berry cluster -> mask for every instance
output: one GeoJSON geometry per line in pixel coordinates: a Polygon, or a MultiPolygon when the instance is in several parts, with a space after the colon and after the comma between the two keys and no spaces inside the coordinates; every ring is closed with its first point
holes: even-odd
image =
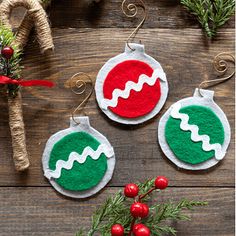
{"type": "MultiPolygon", "coordinates": [[[[155,180],[154,185],[156,185],[149,190],[144,194],[140,195],[139,194],[139,189],[137,185],[133,183],[129,184],[126,185],[124,189],[124,195],[129,198],[137,198],[131,206],[130,209],[130,214],[132,215],[133,219],[131,224],[130,231],[128,235],[143,236],[150,236],[151,232],[149,228],[143,224],[139,223],[135,224],[136,219],[139,218],[143,218],[148,217],[149,213],[149,208],[147,204],[143,203],[142,204],[142,199],[156,189],[160,189],[161,190],[165,189],[168,185],[168,180],[166,177],[162,176],[158,176],[155,180]]],[[[114,236],[124,236],[124,227],[120,224],[114,224],[111,228],[111,235],[114,236]]]]}

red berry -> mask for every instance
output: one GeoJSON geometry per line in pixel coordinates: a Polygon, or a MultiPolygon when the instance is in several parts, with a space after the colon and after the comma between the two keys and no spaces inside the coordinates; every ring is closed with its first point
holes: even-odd
{"type": "Polygon", "coordinates": [[[134,234],[135,233],[136,233],[137,230],[141,227],[145,226],[145,225],[141,223],[138,223],[134,225],[132,230],[134,234]]]}
{"type": "Polygon", "coordinates": [[[165,189],[168,185],[168,179],[164,176],[158,176],[155,181],[155,186],[156,188],[161,190],[165,189]]]}
{"type": "Polygon", "coordinates": [[[147,217],[147,216],[149,212],[149,208],[146,204],[138,202],[136,202],[132,204],[130,208],[130,212],[133,217],[138,218],[136,217],[140,217],[142,218],[147,217]]]}
{"type": "Polygon", "coordinates": [[[143,211],[142,212],[141,218],[143,218],[147,217],[149,213],[149,209],[148,205],[147,205],[143,203],[142,206],[143,210],[142,208],[143,211]]]}
{"type": "Polygon", "coordinates": [[[142,224],[138,224],[139,225],[135,227],[135,225],[133,229],[134,229],[133,232],[135,236],[149,236],[151,235],[150,230],[148,227],[142,224]]]}
{"type": "Polygon", "coordinates": [[[5,46],[7,47],[5,47],[1,50],[1,54],[4,58],[9,59],[13,56],[14,52],[13,48],[9,47],[5,46]]]}
{"type": "Polygon", "coordinates": [[[143,210],[142,203],[138,202],[136,202],[132,204],[130,208],[130,212],[133,217],[140,217],[142,213],[143,210]]]}
{"type": "Polygon", "coordinates": [[[120,224],[116,224],[112,226],[111,229],[111,235],[114,236],[123,236],[124,234],[124,227],[120,224]]]}
{"type": "Polygon", "coordinates": [[[133,198],[137,196],[139,191],[139,189],[137,185],[132,183],[131,184],[127,184],[124,189],[124,194],[126,197],[133,198]]]}

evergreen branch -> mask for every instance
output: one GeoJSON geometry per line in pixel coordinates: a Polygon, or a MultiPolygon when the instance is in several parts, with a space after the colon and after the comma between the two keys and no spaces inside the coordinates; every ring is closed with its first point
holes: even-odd
{"type": "Polygon", "coordinates": [[[195,1],[189,0],[181,0],[181,4],[183,4],[192,14],[196,16],[203,29],[206,33],[208,37],[213,38],[216,34],[218,29],[224,25],[234,13],[235,11],[235,0],[193,0],[195,1]]]}
{"type": "Polygon", "coordinates": [[[10,60],[8,60],[8,65],[5,64],[7,63],[6,60],[2,57],[0,57],[0,74],[5,75],[10,74],[11,78],[17,79],[20,78],[20,74],[22,67],[20,66],[21,58],[21,52],[17,46],[13,44],[14,40],[15,40],[15,36],[10,29],[7,28],[0,23],[0,49],[4,48],[6,46],[10,46],[14,49],[14,53],[10,60]],[[6,71],[7,66],[9,71],[6,71]]]}
{"type": "MultiPolygon", "coordinates": [[[[132,199],[126,198],[120,190],[114,197],[109,197],[103,205],[96,210],[92,217],[92,224],[91,228],[87,234],[89,236],[99,233],[99,235],[107,236],[111,235],[110,231],[112,226],[115,224],[120,224],[124,227],[125,235],[129,234],[131,223],[133,219],[130,213],[130,206],[134,200],[132,199]]],[[[149,217],[137,220],[136,223],[142,223],[151,229],[151,235],[155,235],[160,236],[168,233],[174,235],[176,234],[176,230],[168,225],[165,225],[167,220],[191,220],[186,214],[182,213],[183,210],[192,210],[198,206],[203,206],[207,204],[206,202],[196,201],[191,201],[184,199],[178,203],[174,203],[170,202],[161,204],[157,204],[150,207],[149,217]]],[[[154,187],[154,178],[143,183],[138,183],[140,196],[144,194],[154,187]]],[[[81,236],[85,235],[82,229],[75,236],[81,236]]],[[[141,199],[147,201],[150,197],[150,196],[141,199]]]]}
{"type": "Polygon", "coordinates": [[[84,232],[81,228],[76,234],[76,236],[84,236],[84,232]]]}

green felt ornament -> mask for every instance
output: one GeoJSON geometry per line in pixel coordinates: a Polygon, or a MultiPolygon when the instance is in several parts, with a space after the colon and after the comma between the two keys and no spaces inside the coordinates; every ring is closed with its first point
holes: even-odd
{"type": "MultiPolygon", "coordinates": [[[[181,119],[177,119],[170,116],[166,124],[165,131],[165,136],[168,144],[177,157],[184,162],[192,164],[198,164],[207,161],[215,156],[215,152],[213,149],[209,151],[202,150],[202,141],[196,142],[191,139],[192,131],[185,131],[180,128],[181,124],[181,119]]],[[[180,114],[186,114],[190,117],[188,123],[191,125],[195,125],[199,128],[198,135],[208,135],[210,139],[210,144],[218,143],[222,145],[224,141],[224,129],[222,124],[220,120],[213,111],[209,108],[202,106],[191,105],[193,106],[187,106],[180,109],[180,114]]]]}
{"type": "Polygon", "coordinates": [[[230,142],[230,127],[227,119],[225,115],[218,105],[213,100],[214,92],[209,90],[201,90],[201,94],[197,88],[193,97],[183,99],[177,102],[170,107],[160,120],[158,132],[158,137],[161,148],[167,157],[179,167],[181,168],[194,170],[205,169],[213,166],[223,159],[226,154],[227,148],[230,142]]]}
{"type": "Polygon", "coordinates": [[[47,142],[43,156],[43,166],[45,177],[48,178],[54,188],[61,193],[67,196],[77,198],[83,198],[88,197],[96,193],[108,183],[112,176],[115,164],[115,157],[113,148],[104,136],[90,126],[88,117],[74,117],[71,121],[70,128],[58,132],[51,137],[47,142]],[[78,123],[74,123],[76,119],[78,123]]]}

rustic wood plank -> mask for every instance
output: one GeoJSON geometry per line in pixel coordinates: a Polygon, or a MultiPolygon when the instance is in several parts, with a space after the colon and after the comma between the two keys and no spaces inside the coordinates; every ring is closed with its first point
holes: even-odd
{"type": "MultiPolygon", "coordinates": [[[[52,5],[48,12],[49,13],[53,28],[54,27],[66,28],[71,27],[79,28],[90,27],[100,28],[107,27],[135,27],[140,20],[140,16],[133,20],[130,20],[124,16],[121,10],[121,1],[119,0],[103,1],[93,7],[88,7],[83,1],[65,0],[52,1],[52,5]]],[[[196,19],[191,16],[188,12],[179,2],[179,0],[173,0],[169,1],[163,0],[155,1],[157,0],[146,1],[148,12],[148,18],[143,27],[146,28],[185,28],[189,27],[194,28],[199,28],[199,25],[196,19]]],[[[233,18],[227,23],[225,27],[234,28],[234,19],[233,18]]],[[[139,1],[130,0],[126,2],[134,3],[139,1]]]]}
{"type": "MultiPolygon", "coordinates": [[[[207,171],[199,172],[181,171],[174,167],[163,155],[157,142],[157,124],[161,116],[171,104],[180,99],[192,95],[194,90],[202,80],[207,78],[214,79],[215,75],[211,65],[212,58],[218,53],[224,51],[234,52],[234,30],[227,30],[219,34],[218,40],[208,44],[203,41],[200,30],[176,30],[160,29],[158,30],[142,30],[139,36],[145,44],[147,52],[160,61],[168,76],[170,91],[166,105],[159,115],[152,120],[142,125],[131,127],[117,124],[107,119],[97,107],[94,94],[87,106],[86,111],[90,118],[92,126],[108,137],[115,149],[117,160],[116,172],[109,186],[120,186],[129,181],[143,180],[148,177],[164,174],[170,178],[172,184],[176,186],[234,186],[234,83],[233,79],[213,88],[217,102],[225,112],[230,122],[232,129],[232,139],[226,158],[216,167],[207,171]]],[[[0,104],[1,113],[0,120],[0,151],[1,155],[0,162],[0,186],[42,186],[49,185],[42,175],[41,158],[45,143],[51,134],[68,127],[70,111],[82,98],[72,94],[69,89],[65,89],[64,84],[68,78],[77,72],[82,71],[89,73],[94,79],[98,71],[107,59],[123,51],[125,38],[129,30],[102,29],[96,30],[89,29],[81,31],[74,29],[54,29],[53,32],[56,49],[54,55],[46,57],[39,54],[39,50],[37,46],[31,44],[27,47],[24,62],[25,69],[23,73],[25,78],[38,79],[46,78],[52,80],[56,80],[58,86],[54,89],[23,89],[24,116],[26,127],[27,143],[31,161],[31,169],[25,174],[15,173],[12,161],[11,140],[8,125],[8,116],[6,102],[2,96],[0,104]],[[113,41],[109,38],[113,34],[113,41]]]]}
{"type": "MultiPolygon", "coordinates": [[[[0,236],[8,235],[27,236],[35,235],[40,236],[49,235],[65,236],[74,235],[77,230],[82,227],[87,229],[90,225],[92,213],[104,202],[105,198],[115,193],[119,189],[115,188],[108,188],[96,197],[81,201],[68,199],[56,194],[52,188],[33,188],[29,187],[25,188],[9,188],[5,187],[0,189],[1,202],[0,209],[0,223],[1,227],[0,236]]],[[[197,236],[201,235],[208,236],[234,236],[234,189],[224,188],[170,188],[162,192],[155,194],[153,201],[161,202],[170,200],[177,201],[183,198],[208,201],[209,205],[197,208],[195,211],[186,213],[193,219],[189,222],[174,222],[170,223],[179,230],[177,235],[186,236],[197,236]]]]}
{"type": "MultiPolygon", "coordinates": [[[[108,28],[112,27],[116,28],[135,27],[140,20],[139,14],[138,17],[131,20],[124,16],[121,10],[121,1],[119,0],[102,1],[102,3],[92,6],[87,5],[84,0],[77,1],[71,0],[57,0],[52,2],[51,7],[47,10],[52,27],[63,28],[108,28]]],[[[172,29],[180,28],[201,28],[198,22],[179,2],[179,0],[173,0],[169,1],[163,0],[155,1],[157,0],[150,0],[146,2],[148,10],[148,18],[142,28],[174,28],[172,29]]],[[[23,15],[23,9],[15,9],[12,15],[12,23],[14,27],[17,27],[23,15]]],[[[234,16],[222,28],[235,28],[234,16]]],[[[129,2],[135,2],[134,0],[129,2]]]]}

